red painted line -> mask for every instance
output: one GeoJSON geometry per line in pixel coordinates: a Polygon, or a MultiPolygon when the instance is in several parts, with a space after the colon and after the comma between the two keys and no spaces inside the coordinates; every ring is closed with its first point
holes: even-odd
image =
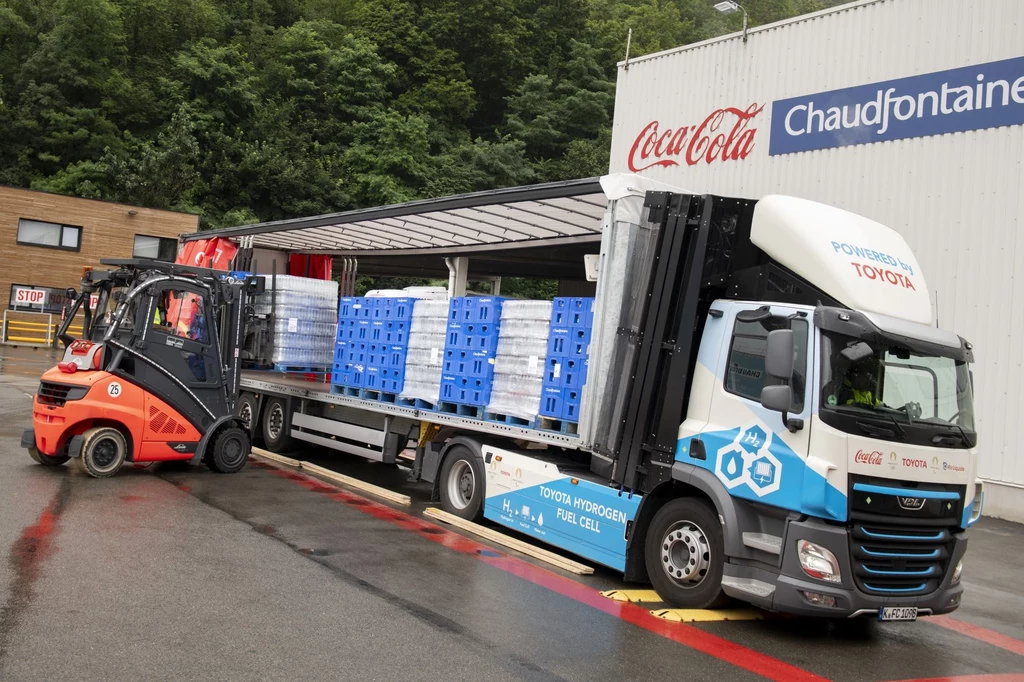
{"type": "Polygon", "coordinates": [[[1024,673],[1010,673],[1006,674],[986,674],[925,678],[895,681],[898,682],[1024,682],[1024,673]]]}
{"type": "Polygon", "coordinates": [[[1024,657],[1024,641],[1019,640],[983,627],[979,626],[948,616],[937,616],[926,619],[926,622],[932,623],[983,642],[999,647],[1024,657]]]}
{"type": "Polygon", "coordinates": [[[254,464],[279,476],[296,482],[310,490],[323,493],[358,510],[418,534],[422,537],[487,564],[671,640],[758,675],[781,682],[826,682],[825,678],[689,625],[667,621],[654,616],[647,610],[632,603],[609,600],[594,590],[572,580],[511,556],[422,519],[327,484],[317,479],[291,471],[282,470],[261,462],[254,464]]]}

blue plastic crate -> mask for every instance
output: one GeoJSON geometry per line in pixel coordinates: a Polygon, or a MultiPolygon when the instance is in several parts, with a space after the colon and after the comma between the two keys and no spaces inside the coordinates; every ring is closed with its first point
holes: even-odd
{"type": "Polygon", "coordinates": [[[361,319],[352,320],[355,324],[353,336],[350,338],[360,341],[370,341],[370,329],[371,319],[361,319]]]}
{"type": "Polygon", "coordinates": [[[490,398],[491,382],[482,377],[457,376],[444,374],[441,379],[440,392],[440,401],[479,406],[486,406],[490,398]]]}
{"type": "Polygon", "coordinates": [[[334,360],[335,363],[343,363],[347,361],[348,342],[342,341],[337,341],[335,345],[334,360]]]}
{"type": "Polygon", "coordinates": [[[593,297],[558,297],[552,301],[552,311],[551,324],[557,326],[592,326],[593,317],[592,313],[593,297]]]}
{"type": "Polygon", "coordinates": [[[580,406],[582,390],[579,388],[564,388],[562,394],[562,403],[561,407],[560,418],[567,421],[578,422],[579,418],[580,406]]]}
{"type": "Polygon", "coordinates": [[[339,320],[347,320],[355,318],[355,310],[353,309],[353,305],[362,300],[357,297],[342,297],[339,301],[339,307],[338,314],[339,320]]]}
{"type": "Polygon", "coordinates": [[[383,315],[383,319],[388,320],[399,320],[406,321],[411,319],[415,299],[403,297],[394,298],[380,299],[385,302],[382,305],[383,315]]]}
{"type": "Polygon", "coordinates": [[[369,343],[361,342],[353,342],[348,344],[347,349],[347,363],[366,364],[369,343]]]}
{"type": "Polygon", "coordinates": [[[572,328],[565,326],[551,326],[549,329],[548,346],[547,351],[548,356],[563,356],[569,354],[573,332],[572,328]]]}
{"type": "Polygon", "coordinates": [[[539,413],[540,415],[557,419],[561,419],[563,411],[563,398],[564,388],[546,386],[542,389],[539,413]]]}
{"type": "Polygon", "coordinates": [[[575,326],[571,327],[570,326],[572,339],[578,343],[589,344],[592,337],[592,327],[575,326]]]}
{"type": "Polygon", "coordinates": [[[463,322],[462,315],[464,311],[466,298],[464,297],[452,297],[449,302],[449,309],[448,318],[450,323],[459,323],[463,322]]]}
{"type": "Polygon", "coordinates": [[[389,393],[400,393],[404,386],[404,368],[388,367],[382,367],[379,372],[380,380],[380,390],[389,393]]]}
{"type": "Polygon", "coordinates": [[[332,374],[332,384],[337,385],[353,387],[358,387],[362,385],[363,374],[362,367],[352,363],[335,363],[332,374]]]}
{"type": "Polygon", "coordinates": [[[360,385],[364,388],[372,390],[380,390],[381,375],[380,368],[376,366],[368,365],[364,368],[362,375],[362,382],[360,385]]]}
{"type": "Polygon", "coordinates": [[[408,342],[409,321],[402,319],[388,319],[383,322],[384,336],[383,341],[388,344],[395,345],[406,345],[408,342]]]}
{"type": "Polygon", "coordinates": [[[464,312],[463,321],[480,324],[487,323],[491,323],[496,324],[500,320],[501,308],[504,299],[499,297],[467,297],[464,306],[464,312]]]}
{"type": "Polygon", "coordinates": [[[448,330],[448,335],[446,341],[446,348],[458,348],[476,351],[496,352],[499,334],[498,325],[490,323],[450,323],[448,330]]]}
{"type": "Polygon", "coordinates": [[[549,355],[545,361],[545,370],[543,380],[543,387],[556,387],[560,390],[563,388],[562,375],[564,365],[566,361],[566,357],[549,355]]]}
{"type": "Polygon", "coordinates": [[[369,321],[368,338],[369,341],[375,343],[383,343],[386,341],[385,326],[386,322],[382,319],[372,319],[369,321]]]}
{"type": "Polygon", "coordinates": [[[401,345],[385,344],[385,359],[384,366],[394,368],[400,368],[404,369],[406,361],[407,352],[407,348],[401,345]]]}
{"type": "Polygon", "coordinates": [[[371,343],[367,345],[366,364],[370,366],[383,366],[387,364],[388,356],[388,347],[384,344],[371,343]]]}
{"type": "Polygon", "coordinates": [[[454,375],[486,378],[493,373],[493,357],[490,353],[483,351],[473,351],[462,348],[445,348],[442,366],[442,372],[447,375],[454,375]]]}
{"type": "Polygon", "coordinates": [[[584,385],[586,374],[586,367],[582,358],[566,357],[561,368],[561,385],[565,388],[580,388],[584,385]]]}

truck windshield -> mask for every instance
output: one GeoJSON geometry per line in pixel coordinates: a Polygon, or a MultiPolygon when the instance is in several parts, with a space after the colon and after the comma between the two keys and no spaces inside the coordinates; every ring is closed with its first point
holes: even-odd
{"type": "Polygon", "coordinates": [[[894,435],[901,439],[907,439],[903,424],[935,425],[939,428],[932,433],[923,434],[931,444],[940,444],[943,434],[952,431],[964,441],[973,441],[975,428],[972,383],[968,364],[949,357],[925,355],[883,342],[867,342],[841,334],[822,332],[823,363],[822,375],[821,413],[829,412],[857,416],[856,425],[862,427],[864,418],[870,422],[895,424],[894,435]],[[852,361],[842,352],[856,344],[861,345],[863,357],[852,361]],[[870,347],[871,354],[867,355],[865,347],[870,347]]]}

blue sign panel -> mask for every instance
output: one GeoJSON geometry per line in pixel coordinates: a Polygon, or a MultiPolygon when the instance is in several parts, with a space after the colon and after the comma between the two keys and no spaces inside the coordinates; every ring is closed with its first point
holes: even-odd
{"type": "Polygon", "coordinates": [[[1024,57],[1005,60],[775,101],[772,106],[769,155],[775,155],[1004,126],[1024,124],[1024,57]]]}

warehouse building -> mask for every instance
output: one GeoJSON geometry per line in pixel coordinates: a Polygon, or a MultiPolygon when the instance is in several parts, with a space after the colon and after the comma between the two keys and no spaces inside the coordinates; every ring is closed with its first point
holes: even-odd
{"type": "Polygon", "coordinates": [[[777,192],[833,204],[891,226],[906,236],[928,280],[938,325],[969,339],[976,347],[975,381],[982,477],[986,480],[986,514],[1024,522],[1024,459],[1017,450],[1016,431],[1024,407],[1024,240],[1019,237],[1024,198],[1024,4],[1017,0],[861,0],[826,11],[620,63],[610,171],[636,173],[697,191],[754,198],[777,192]]]}
{"type": "Polygon", "coordinates": [[[83,267],[98,266],[101,258],[147,257],[173,260],[177,251],[179,234],[195,232],[198,228],[198,215],[145,208],[8,187],[0,187],[0,238],[4,266],[0,274],[0,311],[4,312],[3,341],[16,344],[31,339],[45,341],[47,320],[57,321],[66,302],[65,292],[68,287],[79,288],[83,267]]]}

